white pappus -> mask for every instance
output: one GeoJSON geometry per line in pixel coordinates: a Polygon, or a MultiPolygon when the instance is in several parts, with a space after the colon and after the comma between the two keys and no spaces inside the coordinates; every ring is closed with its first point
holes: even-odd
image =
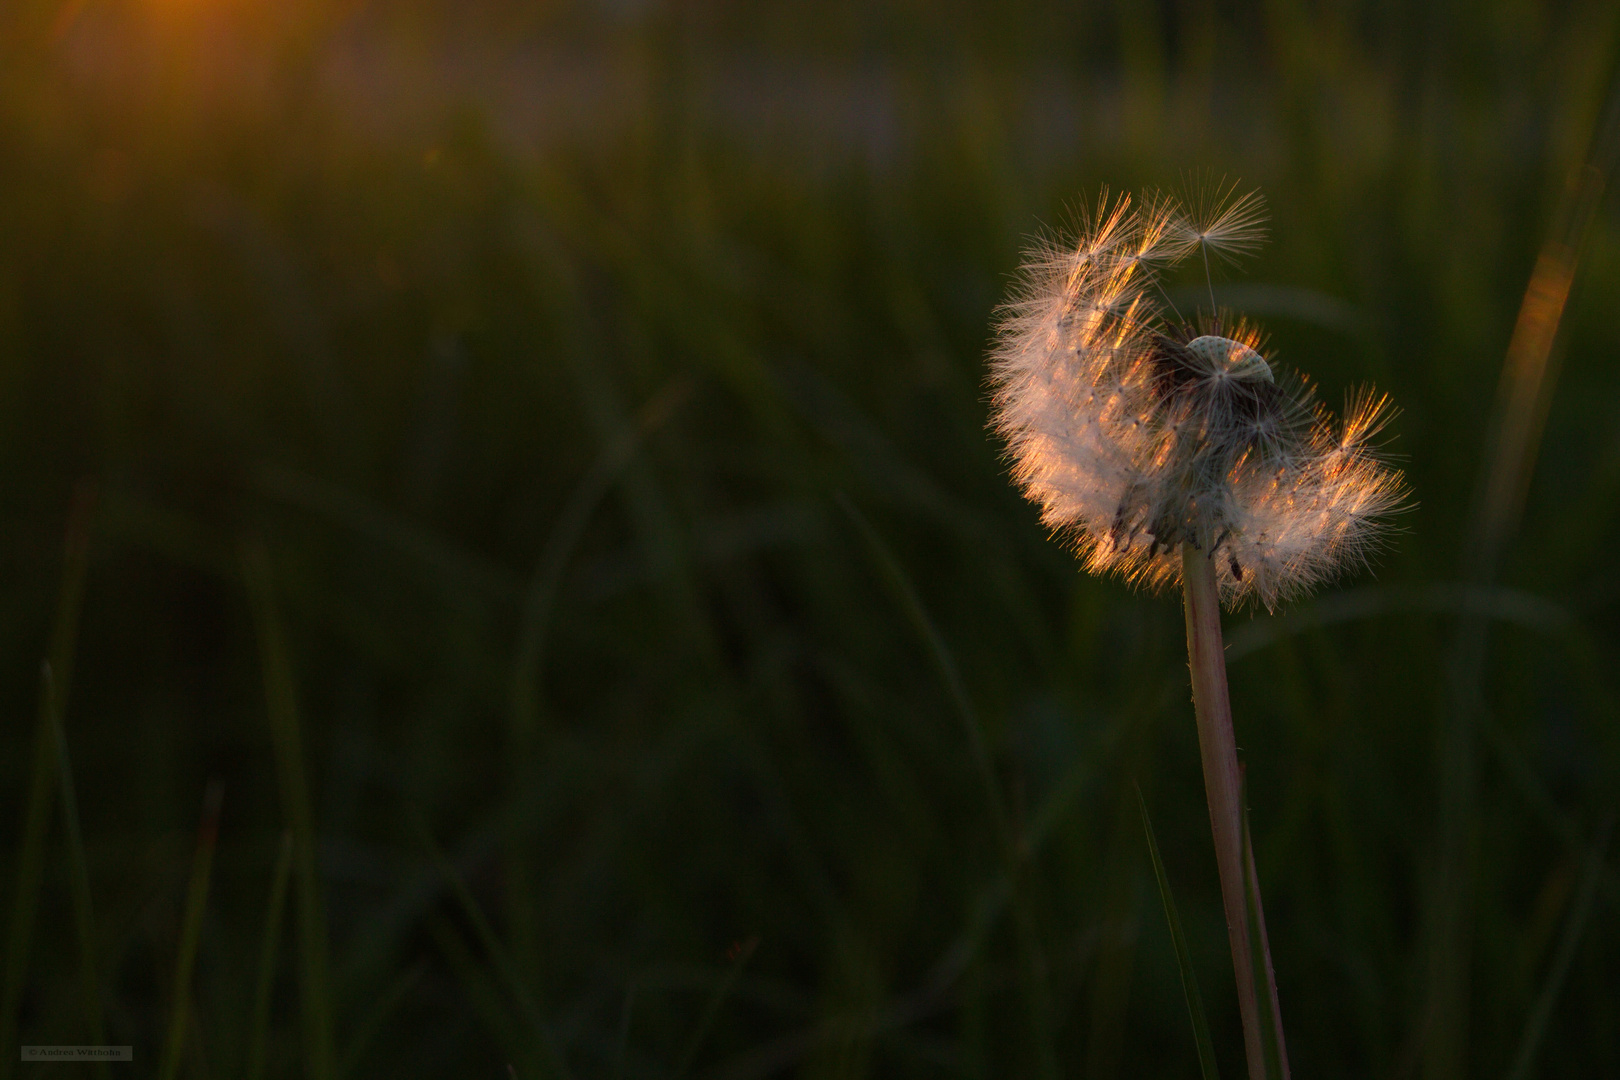
{"type": "Polygon", "coordinates": [[[1261,202],[1252,194],[1193,208],[1164,195],[1101,201],[1074,244],[1042,243],[1030,253],[1016,296],[1004,307],[991,357],[992,426],[1005,439],[1016,482],[1041,508],[1044,523],[1071,538],[1087,568],[1157,588],[1179,581],[1182,544],[1207,552],[1216,564],[1222,599],[1230,607],[1255,599],[1269,609],[1331,577],[1346,565],[1363,563],[1406,494],[1401,474],[1386,464],[1371,441],[1392,416],[1387,398],[1365,390],[1351,394],[1341,420],[1317,403],[1314,388],[1302,376],[1273,370],[1257,328],[1214,307],[1189,322],[1165,316],[1156,275],[1195,254],[1231,257],[1252,251],[1263,237],[1261,202]]]}

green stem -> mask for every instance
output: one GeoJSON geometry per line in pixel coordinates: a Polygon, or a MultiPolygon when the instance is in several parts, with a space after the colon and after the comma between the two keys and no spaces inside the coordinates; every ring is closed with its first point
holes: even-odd
{"type": "Polygon", "coordinates": [[[175,976],[173,1009],[168,1037],[160,1063],[159,1080],[174,1080],[179,1074],[182,1058],[186,1049],[187,1021],[192,1010],[191,984],[207,902],[213,857],[217,841],[223,788],[217,780],[209,781],[205,792],[203,813],[182,922],[175,976]]]}
{"type": "MultiPolygon", "coordinates": [[[[1245,1039],[1250,1080],[1268,1080],[1262,1010],[1251,948],[1250,919],[1257,927],[1277,1048],[1282,1046],[1282,1030],[1263,919],[1258,903],[1258,887],[1254,888],[1255,908],[1251,913],[1247,901],[1242,786],[1228,694],[1215,567],[1208,554],[1185,544],[1182,550],[1184,598],[1189,659],[1201,757],[1245,1039]]],[[[1285,1053],[1278,1053],[1283,1080],[1289,1076],[1285,1053]]]]}

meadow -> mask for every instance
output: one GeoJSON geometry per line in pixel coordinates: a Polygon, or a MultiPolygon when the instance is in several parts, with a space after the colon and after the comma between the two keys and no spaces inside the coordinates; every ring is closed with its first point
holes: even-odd
{"type": "MultiPolygon", "coordinates": [[[[1193,725],[1180,600],[1085,575],[1015,490],[988,419],[985,350],[1028,240],[1067,229],[1099,193],[1234,179],[1265,193],[1272,237],[1256,259],[1215,272],[1215,296],[1265,324],[1278,362],[1310,373],[1329,403],[1370,382],[1400,407],[1387,442],[1415,500],[1374,565],[1287,607],[1229,614],[1226,657],[1288,1048],[1296,1076],[1420,1079],[1620,1076],[1620,880],[1611,838],[1620,768],[1620,270],[1620,19],[1611,3],[1152,3],[488,1],[20,0],[0,8],[0,698],[0,1076],[693,1078],[1198,1077],[1194,1036],[1142,821],[1147,808],[1187,938],[1224,1076],[1243,1076],[1242,1043],[1193,725]],[[19,1062],[18,1045],[130,1044],[134,1061],[98,1066],[19,1062]]],[[[1196,303],[1205,279],[1190,272],[1168,288],[1196,303]]]]}

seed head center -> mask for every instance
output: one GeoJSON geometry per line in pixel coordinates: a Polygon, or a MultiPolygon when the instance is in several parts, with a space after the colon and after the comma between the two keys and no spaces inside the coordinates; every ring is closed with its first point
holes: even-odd
{"type": "Polygon", "coordinates": [[[1216,335],[1204,335],[1189,341],[1184,348],[1210,365],[1213,372],[1228,378],[1275,382],[1270,366],[1256,350],[1240,342],[1216,335]]]}

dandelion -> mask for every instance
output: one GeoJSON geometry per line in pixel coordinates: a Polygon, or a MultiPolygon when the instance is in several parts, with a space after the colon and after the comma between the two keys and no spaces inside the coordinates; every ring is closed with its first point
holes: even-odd
{"type": "Polygon", "coordinates": [[[1377,546],[1382,525],[1405,497],[1400,475],[1383,462],[1373,442],[1392,414],[1385,397],[1364,391],[1351,395],[1342,422],[1317,403],[1313,386],[1300,375],[1273,370],[1258,328],[1215,307],[1187,321],[1160,306],[1158,273],[1196,253],[1232,258],[1253,250],[1263,235],[1259,199],[1250,194],[1195,215],[1176,201],[1156,196],[1136,210],[1128,197],[1102,204],[1074,246],[1042,245],[1032,253],[1021,292],[1006,310],[992,360],[996,428],[1007,442],[1016,481],[1041,508],[1044,523],[1073,540],[1086,567],[1158,588],[1178,581],[1183,543],[1213,558],[1222,599],[1231,607],[1254,599],[1270,610],[1364,559],[1377,546]]]}
{"type": "Polygon", "coordinates": [[[1350,395],[1341,420],[1320,405],[1308,379],[1272,365],[1260,329],[1214,304],[1185,320],[1157,284],[1161,272],[1199,254],[1208,278],[1211,255],[1230,261],[1253,252],[1264,238],[1264,208],[1259,196],[1226,189],[1188,203],[1165,196],[1100,201],[1073,244],[1044,241],[1029,255],[1020,289],[1005,310],[991,358],[995,429],[1005,439],[1016,482],[1041,509],[1043,522],[1072,542],[1086,567],[1156,589],[1179,583],[1184,591],[1195,708],[1251,1075],[1265,1077],[1265,1046],[1273,1045],[1287,1075],[1258,891],[1245,884],[1246,840],[1220,633],[1219,607],[1257,602],[1269,610],[1367,559],[1406,494],[1401,475],[1384,462],[1374,441],[1392,416],[1387,398],[1364,389],[1350,395]],[[1260,980],[1265,982],[1273,1031],[1263,1031],[1260,980]],[[1264,955],[1263,974],[1250,960],[1264,955]]]}

